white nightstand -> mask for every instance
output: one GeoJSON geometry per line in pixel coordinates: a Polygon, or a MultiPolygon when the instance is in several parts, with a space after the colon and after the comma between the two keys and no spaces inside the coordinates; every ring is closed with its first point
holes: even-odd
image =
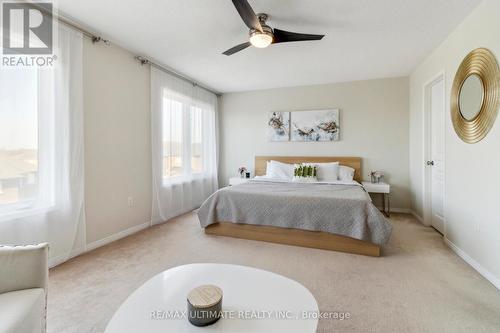
{"type": "Polygon", "coordinates": [[[232,177],[229,180],[229,186],[232,186],[248,182],[250,179],[250,178],[232,177]]]}
{"type": "Polygon", "coordinates": [[[388,217],[390,217],[390,185],[386,183],[382,182],[376,183],[372,183],[368,181],[365,181],[361,183],[368,193],[378,193],[382,194],[383,204],[383,208],[382,212],[388,217]]]}

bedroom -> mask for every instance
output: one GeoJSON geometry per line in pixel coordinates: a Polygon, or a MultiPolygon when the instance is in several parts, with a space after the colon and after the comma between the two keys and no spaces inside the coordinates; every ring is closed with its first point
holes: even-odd
{"type": "Polygon", "coordinates": [[[498,260],[500,226],[496,214],[499,124],[495,119],[499,106],[500,2],[493,0],[358,1],[169,0],[160,2],[58,0],[33,3],[2,1],[2,58],[0,74],[0,245],[0,332],[134,332],[138,331],[315,332],[421,332],[497,332],[500,328],[500,264],[498,260]],[[203,328],[194,326],[184,313],[178,318],[165,318],[165,310],[187,311],[191,288],[215,284],[210,297],[223,295],[219,320],[203,328]],[[232,46],[248,42],[240,52],[224,55],[232,46]],[[50,52],[40,51],[41,44],[52,46],[50,52]],[[288,38],[301,38],[307,41],[284,42],[288,38]],[[287,35],[287,31],[299,32],[308,36],[287,35]],[[22,40],[24,26],[30,37],[22,40]],[[300,319],[286,317],[300,312],[300,319]],[[33,59],[38,66],[25,66],[33,59]],[[29,48],[34,38],[36,51],[29,48]]]}

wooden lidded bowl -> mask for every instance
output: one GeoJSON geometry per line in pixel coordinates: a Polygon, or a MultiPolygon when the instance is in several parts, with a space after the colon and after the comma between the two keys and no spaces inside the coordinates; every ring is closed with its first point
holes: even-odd
{"type": "Polygon", "coordinates": [[[197,287],[190,291],[187,297],[188,309],[188,319],[190,323],[196,326],[205,326],[213,324],[220,318],[222,306],[222,298],[223,294],[221,289],[219,287],[212,285],[203,285],[198,287],[197,287]]]}

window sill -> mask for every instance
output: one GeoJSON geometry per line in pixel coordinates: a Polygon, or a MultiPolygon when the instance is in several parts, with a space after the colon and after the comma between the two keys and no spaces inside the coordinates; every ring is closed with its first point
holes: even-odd
{"type": "Polygon", "coordinates": [[[180,176],[168,178],[163,178],[163,186],[172,186],[185,184],[190,183],[194,181],[198,181],[208,179],[211,177],[208,174],[198,173],[197,174],[193,174],[190,176],[180,176]]]}
{"type": "Polygon", "coordinates": [[[14,210],[11,212],[4,213],[0,213],[0,223],[19,219],[28,218],[32,216],[38,215],[42,215],[47,214],[54,210],[56,208],[53,206],[49,206],[47,207],[38,207],[34,208],[34,207],[21,208],[14,210]]]}

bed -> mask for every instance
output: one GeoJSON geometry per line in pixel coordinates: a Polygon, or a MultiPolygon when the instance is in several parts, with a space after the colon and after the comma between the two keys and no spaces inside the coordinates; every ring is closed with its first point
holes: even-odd
{"type": "Polygon", "coordinates": [[[381,248],[388,240],[391,234],[392,226],[372,203],[368,194],[359,183],[361,176],[361,158],[353,157],[292,157],[259,156],[255,158],[255,176],[266,175],[266,162],[272,160],[290,164],[308,162],[316,163],[337,162],[355,169],[354,182],[348,183],[298,183],[261,179],[234,186],[221,189],[215,193],[204,202],[198,211],[201,226],[205,229],[206,234],[225,236],[307,247],[338,251],[373,256],[380,256],[381,248]]]}

